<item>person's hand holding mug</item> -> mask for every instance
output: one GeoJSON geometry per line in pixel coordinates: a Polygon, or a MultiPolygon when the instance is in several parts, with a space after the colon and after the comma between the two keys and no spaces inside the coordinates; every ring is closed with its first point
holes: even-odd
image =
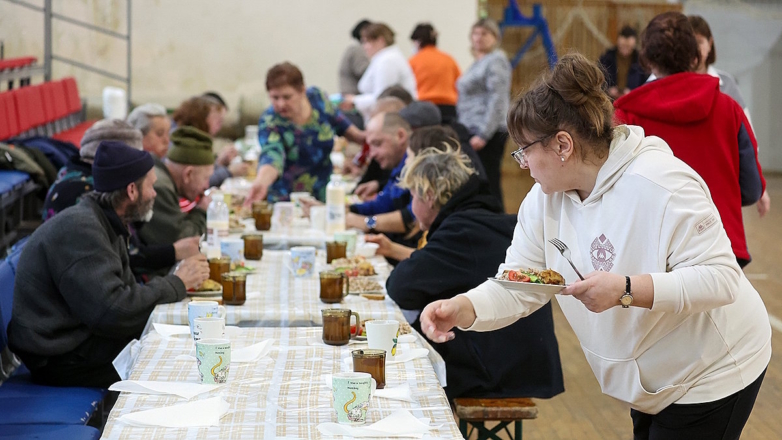
{"type": "Polygon", "coordinates": [[[249,208],[252,204],[252,203],[256,201],[265,200],[268,194],[268,187],[256,181],[254,181],[246,198],[245,197],[244,206],[249,208]]]}

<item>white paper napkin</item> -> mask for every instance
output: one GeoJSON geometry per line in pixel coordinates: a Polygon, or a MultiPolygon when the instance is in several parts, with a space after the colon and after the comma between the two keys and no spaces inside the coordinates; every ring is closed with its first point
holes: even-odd
{"type": "Polygon", "coordinates": [[[398,343],[412,343],[416,342],[417,339],[415,335],[411,334],[403,334],[405,335],[400,335],[398,338],[398,343]]]}
{"type": "Polygon", "coordinates": [[[405,383],[405,384],[399,386],[393,387],[386,387],[382,389],[377,389],[374,393],[373,397],[404,401],[409,402],[414,402],[412,398],[411,391],[409,384],[405,383]]]}
{"type": "Polygon", "coordinates": [[[202,385],[197,383],[179,382],[149,381],[143,381],[125,380],[112,384],[108,390],[115,391],[144,394],[162,394],[175,395],[189,400],[199,394],[211,391],[222,385],[202,385]]]}
{"type": "Polygon", "coordinates": [[[214,397],[183,404],[131,413],[120,416],[117,420],[128,425],[145,427],[152,426],[179,428],[210,426],[218,426],[221,417],[229,411],[229,404],[220,397],[214,397]]]}
{"type": "MultiPolygon", "coordinates": [[[[153,323],[156,332],[165,338],[169,338],[173,336],[184,335],[190,335],[189,325],[174,325],[157,323],[153,323]]],[[[225,332],[226,338],[230,338],[239,336],[243,333],[243,329],[237,326],[225,326],[225,332]]]]}
{"type": "Polygon", "coordinates": [[[169,337],[177,335],[190,334],[189,326],[185,325],[174,325],[158,323],[153,323],[154,328],[157,333],[164,337],[169,337]]]}
{"type": "Polygon", "coordinates": [[[261,342],[239,349],[232,349],[231,356],[231,363],[255,362],[268,354],[274,342],[274,339],[268,339],[261,342]]]}
{"type": "Polygon", "coordinates": [[[400,437],[421,438],[433,428],[429,426],[429,419],[425,418],[419,419],[415,417],[407,410],[398,410],[387,417],[377,422],[367,426],[349,426],[331,422],[318,424],[317,428],[320,433],[324,435],[334,436],[339,435],[353,437],[400,437]]]}

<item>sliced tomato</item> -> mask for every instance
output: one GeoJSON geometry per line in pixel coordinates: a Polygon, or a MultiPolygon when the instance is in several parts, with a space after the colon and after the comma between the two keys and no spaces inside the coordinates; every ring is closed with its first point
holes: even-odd
{"type": "Polygon", "coordinates": [[[518,281],[523,282],[530,282],[530,277],[527,275],[522,273],[522,274],[519,275],[519,277],[518,281]]]}
{"type": "Polygon", "coordinates": [[[519,273],[515,271],[509,271],[508,274],[508,280],[511,281],[518,281],[519,275],[519,273]]]}

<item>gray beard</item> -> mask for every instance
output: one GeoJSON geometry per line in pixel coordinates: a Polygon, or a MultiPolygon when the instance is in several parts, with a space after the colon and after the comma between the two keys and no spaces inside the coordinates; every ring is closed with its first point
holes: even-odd
{"type": "Polygon", "coordinates": [[[153,216],[155,210],[151,209],[139,220],[142,222],[150,222],[153,216]]]}

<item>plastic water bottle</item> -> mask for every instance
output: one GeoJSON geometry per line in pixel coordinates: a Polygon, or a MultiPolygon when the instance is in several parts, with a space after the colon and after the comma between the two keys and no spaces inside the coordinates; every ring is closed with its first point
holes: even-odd
{"type": "Polygon", "coordinates": [[[336,232],[340,232],[346,230],[345,203],[345,188],[343,184],[341,175],[333,174],[327,186],[326,197],[326,234],[331,235],[336,232]]]}
{"type": "Polygon", "coordinates": [[[220,239],[228,236],[229,228],[229,209],[224,200],[224,194],[217,193],[212,195],[212,199],[208,207],[207,214],[207,245],[211,248],[220,248],[220,239]]]}

